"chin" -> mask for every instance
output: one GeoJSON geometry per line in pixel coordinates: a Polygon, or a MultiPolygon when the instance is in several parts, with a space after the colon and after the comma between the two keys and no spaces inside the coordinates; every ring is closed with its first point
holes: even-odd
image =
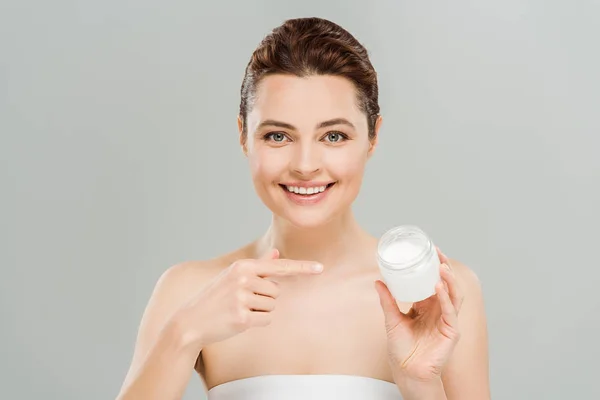
{"type": "Polygon", "coordinates": [[[311,229],[318,228],[325,225],[333,219],[331,213],[320,212],[316,210],[312,212],[308,210],[299,210],[288,209],[284,210],[280,210],[276,214],[287,221],[296,228],[303,229],[311,229]]]}
{"type": "Polygon", "coordinates": [[[268,190],[260,191],[259,196],[263,202],[270,210],[275,215],[287,221],[294,227],[304,229],[316,228],[326,224],[331,221],[340,210],[341,200],[336,192],[328,190],[324,193],[302,196],[288,192],[285,188],[277,187],[274,191],[272,187],[268,190]]]}

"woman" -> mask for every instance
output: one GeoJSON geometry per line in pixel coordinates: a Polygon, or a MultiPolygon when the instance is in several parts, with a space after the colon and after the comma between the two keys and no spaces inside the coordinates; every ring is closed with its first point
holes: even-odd
{"type": "Polygon", "coordinates": [[[267,36],[252,55],[243,80],[238,123],[241,147],[246,155],[257,194],[273,214],[271,226],[260,238],[228,254],[206,261],[190,261],[170,267],[160,278],[141,321],[134,356],[118,399],[181,399],[194,368],[204,382],[210,400],[281,399],[426,399],[481,400],[489,398],[486,321],[480,286],[476,276],[467,267],[440,252],[442,281],[431,298],[413,305],[396,302],[381,279],[375,258],[377,239],[366,233],[355,221],[350,207],[359,192],[365,166],[375,149],[382,119],[379,113],[377,77],[364,48],[348,32],[332,22],[316,18],[290,19],[267,36]]]}

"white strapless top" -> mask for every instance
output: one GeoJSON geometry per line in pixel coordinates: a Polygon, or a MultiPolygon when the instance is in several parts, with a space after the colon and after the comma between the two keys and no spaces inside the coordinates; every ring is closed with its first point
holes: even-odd
{"type": "Polygon", "coordinates": [[[264,375],[240,379],[223,383],[212,388],[207,393],[207,400],[333,400],[337,399],[350,400],[402,400],[398,387],[393,383],[375,378],[352,375],[324,374],[318,374],[292,375],[264,375]]]}

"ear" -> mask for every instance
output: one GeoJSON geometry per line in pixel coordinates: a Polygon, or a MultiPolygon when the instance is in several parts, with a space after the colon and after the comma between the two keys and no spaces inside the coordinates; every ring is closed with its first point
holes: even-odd
{"type": "Polygon", "coordinates": [[[244,133],[243,119],[242,119],[241,115],[238,115],[237,120],[239,135],[239,142],[242,149],[242,151],[247,157],[247,134],[244,133]]]}
{"type": "Polygon", "coordinates": [[[368,157],[370,158],[375,150],[378,144],[379,132],[382,122],[382,116],[378,115],[375,125],[374,130],[374,137],[370,140],[370,144],[368,152],[368,157]]]}

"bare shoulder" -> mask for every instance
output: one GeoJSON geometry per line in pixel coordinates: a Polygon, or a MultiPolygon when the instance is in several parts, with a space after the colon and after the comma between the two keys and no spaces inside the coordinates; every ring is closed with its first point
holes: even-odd
{"type": "Polygon", "coordinates": [[[449,262],[464,295],[467,296],[470,294],[476,296],[480,296],[482,288],[481,282],[479,278],[475,272],[468,266],[461,262],[455,259],[449,258],[449,262]]]}
{"type": "Polygon", "coordinates": [[[486,315],[481,281],[473,270],[458,260],[448,259],[456,280],[457,286],[463,299],[458,315],[458,325],[460,333],[460,339],[443,373],[444,386],[448,399],[459,399],[463,400],[478,399],[490,399],[489,380],[488,338],[486,315]]]}
{"type": "Polygon", "coordinates": [[[184,295],[194,288],[199,289],[198,285],[206,282],[223,270],[225,266],[221,256],[213,259],[203,260],[191,260],[180,262],[169,267],[161,274],[156,283],[153,295],[158,295],[161,293],[169,294],[168,298],[173,299],[184,295]]]}
{"type": "Polygon", "coordinates": [[[482,283],[480,279],[473,269],[456,259],[449,258],[449,262],[456,280],[458,288],[463,299],[462,306],[459,313],[459,320],[464,324],[485,324],[485,310],[482,283]]]}
{"type": "Polygon", "coordinates": [[[202,260],[190,260],[181,262],[173,265],[168,268],[162,273],[157,281],[154,289],[153,296],[163,298],[164,302],[173,303],[180,303],[190,296],[197,292],[203,286],[222,272],[235,261],[246,256],[247,251],[245,247],[210,259],[202,260]]]}

